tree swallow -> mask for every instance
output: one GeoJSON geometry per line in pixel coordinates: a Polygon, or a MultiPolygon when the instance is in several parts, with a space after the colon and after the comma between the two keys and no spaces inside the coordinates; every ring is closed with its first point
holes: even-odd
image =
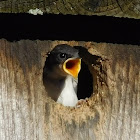
{"type": "Polygon", "coordinates": [[[74,107],[77,103],[78,102],[77,93],[78,75],[80,71],[81,67],[81,58],[79,57],[78,50],[70,46],[65,44],[60,44],[62,45],[57,45],[50,53],[47,58],[45,64],[43,71],[43,82],[46,90],[49,96],[54,100],[59,103],[60,103],[65,106],[69,106],[74,107]]]}

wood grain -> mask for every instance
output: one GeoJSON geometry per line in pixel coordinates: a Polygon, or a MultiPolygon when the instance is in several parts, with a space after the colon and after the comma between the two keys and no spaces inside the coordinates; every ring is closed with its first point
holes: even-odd
{"type": "Polygon", "coordinates": [[[124,17],[140,19],[140,1],[138,0],[79,0],[34,0],[17,0],[2,0],[4,1],[0,1],[0,12],[3,13],[26,13],[31,9],[36,9],[36,8],[40,9],[43,13],[60,14],[64,14],[79,15],[77,14],[84,15],[102,15],[120,17],[124,17]]]}
{"type": "Polygon", "coordinates": [[[140,88],[140,73],[139,69],[140,65],[140,51],[139,46],[110,44],[104,43],[65,41],[42,41],[36,40],[32,41],[28,40],[23,40],[15,42],[9,42],[1,38],[0,43],[0,139],[5,140],[65,140],[69,139],[80,140],[112,140],[116,139],[125,140],[139,140],[140,138],[140,88]],[[42,74],[46,58],[46,53],[58,44],[61,44],[66,43],[72,46],[82,46],[88,50],[86,54],[83,58],[88,65],[90,70],[93,75],[94,83],[93,85],[94,89],[94,95],[90,97],[88,103],[83,104],[80,108],[68,108],[56,103],[52,100],[48,98],[43,85],[42,74]]]}

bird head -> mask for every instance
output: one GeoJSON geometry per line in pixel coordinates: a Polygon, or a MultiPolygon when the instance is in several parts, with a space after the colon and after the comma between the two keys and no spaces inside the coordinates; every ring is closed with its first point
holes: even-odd
{"type": "Polygon", "coordinates": [[[81,58],[79,57],[78,50],[70,46],[65,44],[60,44],[62,45],[57,45],[50,53],[48,57],[48,61],[49,63],[48,67],[50,67],[50,71],[51,70],[59,75],[61,75],[65,76],[70,75],[74,77],[75,78],[77,78],[81,68],[81,58]]]}

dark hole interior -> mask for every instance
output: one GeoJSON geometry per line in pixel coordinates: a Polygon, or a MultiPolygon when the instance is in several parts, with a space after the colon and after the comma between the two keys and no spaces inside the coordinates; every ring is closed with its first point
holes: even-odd
{"type": "Polygon", "coordinates": [[[81,70],[78,77],[78,89],[77,93],[78,99],[85,99],[87,97],[89,98],[93,92],[93,79],[92,75],[89,70],[88,66],[85,62],[81,61],[81,70]]]}
{"type": "Polygon", "coordinates": [[[75,46],[73,47],[79,51],[79,54],[82,59],[81,64],[81,70],[78,77],[78,89],[77,93],[78,99],[85,99],[87,97],[89,98],[91,95],[97,91],[97,85],[96,87],[97,81],[97,71],[90,65],[93,65],[97,67],[100,67],[101,69],[101,65],[99,59],[100,61],[101,57],[94,55],[90,54],[87,49],[81,46],[75,46]],[[91,66],[92,68],[92,74],[89,69],[91,66]]]}

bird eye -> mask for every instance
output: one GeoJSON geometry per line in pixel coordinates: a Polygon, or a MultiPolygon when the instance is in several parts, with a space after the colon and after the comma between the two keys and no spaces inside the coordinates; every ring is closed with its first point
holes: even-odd
{"type": "Polygon", "coordinates": [[[61,53],[60,56],[60,58],[66,58],[66,54],[65,53],[61,53]]]}

